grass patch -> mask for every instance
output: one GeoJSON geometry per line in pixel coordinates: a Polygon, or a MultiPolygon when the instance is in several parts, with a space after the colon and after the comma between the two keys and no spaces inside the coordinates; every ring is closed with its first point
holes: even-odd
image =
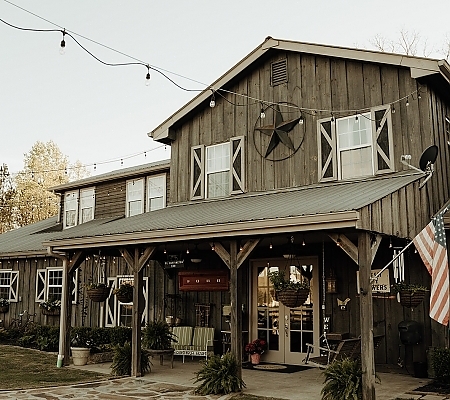
{"type": "Polygon", "coordinates": [[[49,386],[60,386],[70,384],[94,381],[107,378],[109,375],[69,368],[56,368],[57,358],[56,354],[51,354],[31,349],[4,345],[0,345],[0,390],[15,390],[49,386]]]}

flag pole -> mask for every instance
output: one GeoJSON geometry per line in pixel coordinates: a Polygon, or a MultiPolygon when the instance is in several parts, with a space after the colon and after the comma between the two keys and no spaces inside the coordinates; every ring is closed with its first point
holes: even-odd
{"type": "MultiPolygon", "coordinates": [[[[399,253],[374,276],[370,279],[371,282],[377,279],[381,274],[383,272],[396,260],[409,246],[413,244],[413,241],[412,241],[406,245],[399,253]]],[[[448,211],[448,210],[450,206],[450,198],[439,211],[434,214],[432,218],[441,213],[444,212],[448,211]]]]}

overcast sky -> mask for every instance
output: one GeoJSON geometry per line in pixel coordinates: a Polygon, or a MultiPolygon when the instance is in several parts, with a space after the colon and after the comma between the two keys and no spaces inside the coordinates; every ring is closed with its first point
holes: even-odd
{"type": "MultiPolygon", "coordinates": [[[[371,41],[377,34],[393,40],[398,38],[401,30],[418,32],[422,39],[426,39],[430,56],[440,58],[438,51],[450,35],[448,20],[450,13],[450,1],[444,0],[346,0],[307,1],[299,0],[163,0],[76,0],[0,0],[0,18],[14,25],[26,28],[51,29],[57,27],[14,6],[11,2],[60,26],[152,65],[190,79],[169,74],[178,84],[191,89],[198,89],[211,83],[264,41],[267,36],[283,39],[332,45],[373,49],[371,41]]],[[[145,85],[146,68],[142,66],[108,67],[94,60],[66,35],[66,55],[59,55],[61,33],[19,31],[0,22],[0,165],[6,163],[12,173],[23,169],[23,156],[36,142],[53,140],[72,162],[78,160],[87,165],[98,164],[95,174],[121,168],[121,158],[124,167],[169,158],[170,151],[146,135],[195,95],[191,92],[185,92],[154,72],[149,86],[145,85]]],[[[133,62],[133,60],[77,36],[76,39],[98,57],[109,63],[133,62]]]]}

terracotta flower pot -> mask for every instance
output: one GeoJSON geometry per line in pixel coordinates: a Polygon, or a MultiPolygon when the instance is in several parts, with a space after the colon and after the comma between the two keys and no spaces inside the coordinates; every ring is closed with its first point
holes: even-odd
{"type": "Polygon", "coordinates": [[[254,365],[258,365],[260,363],[260,359],[261,355],[257,353],[253,354],[250,355],[251,361],[251,363],[254,365]]]}
{"type": "Polygon", "coordinates": [[[71,347],[73,365],[78,366],[86,365],[88,361],[90,353],[90,349],[89,348],[77,347],[71,347]]]}

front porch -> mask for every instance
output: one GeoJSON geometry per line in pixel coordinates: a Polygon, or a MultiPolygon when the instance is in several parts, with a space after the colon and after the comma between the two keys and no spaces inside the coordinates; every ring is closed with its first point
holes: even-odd
{"type": "MultiPolygon", "coordinates": [[[[320,392],[323,385],[323,376],[318,368],[309,368],[302,371],[290,373],[283,373],[243,369],[242,375],[247,387],[244,389],[244,393],[259,396],[301,400],[321,400],[320,392]]],[[[163,366],[159,365],[159,360],[154,359],[151,372],[142,377],[136,378],[126,378],[124,382],[134,381],[138,387],[142,387],[150,383],[155,383],[154,388],[164,388],[165,392],[172,384],[174,388],[181,386],[194,387],[195,373],[200,367],[199,360],[187,358],[183,365],[181,357],[175,357],[174,366],[172,370],[170,364],[165,362],[163,366]],[[161,387],[161,383],[166,384],[161,387]]],[[[405,369],[389,370],[380,365],[380,370],[392,372],[377,372],[382,382],[375,386],[377,400],[385,400],[398,398],[403,399],[409,399],[413,397],[411,391],[428,383],[430,379],[421,379],[410,376],[405,369]]],[[[92,364],[76,368],[106,373],[110,373],[109,362],[100,364],[92,364]]],[[[120,388],[120,380],[116,380],[115,388],[118,392],[120,388]]],[[[221,397],[222,400],[233,396],[221,397]]],[[[176,398],[180,398],[179,393],[176,398]]],[[[163,397],[168,399],[171,397],[163,397]]]]}

